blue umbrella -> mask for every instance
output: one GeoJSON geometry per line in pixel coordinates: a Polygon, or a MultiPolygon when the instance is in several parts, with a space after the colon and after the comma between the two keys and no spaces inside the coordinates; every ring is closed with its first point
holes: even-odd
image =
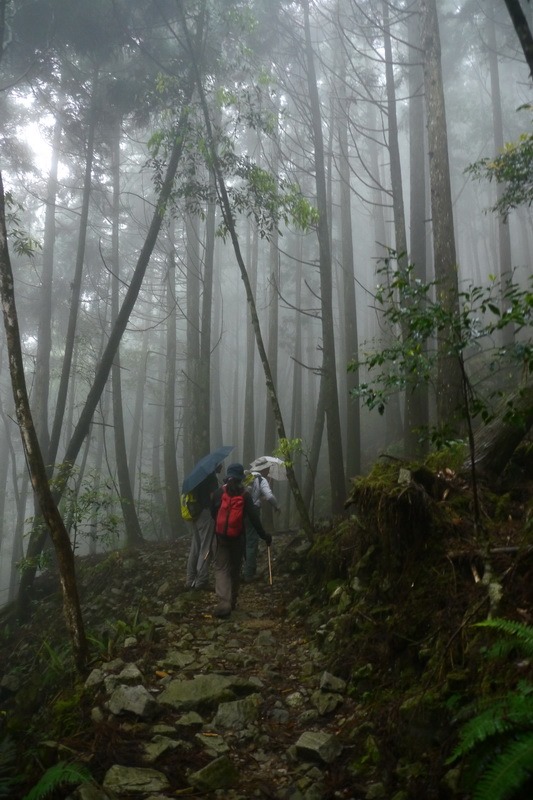
{"type": "Polygon", "coordinates": [[[182,492],[187,493],[192,491],[197,486],[207,477],[214,472],[216,468],[227,456],[234,448],[234,445],[223,446],[200,459],[196,464],[188,475],[184,479],[182,485],[182,492]]]}

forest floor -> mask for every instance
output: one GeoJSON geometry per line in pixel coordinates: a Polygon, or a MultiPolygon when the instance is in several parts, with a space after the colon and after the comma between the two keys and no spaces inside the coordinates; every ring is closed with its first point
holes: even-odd
{"type": "MultiPolygon", "coordinates": [[[[33,622],[23,627],[0,659],[4,687],[2,709],[4,732],[32,731],[17,758],[25,780],[9,797],[23,797],[48,766],[60,759],[86,765],[98,787],[89,798],[136,797],[140,798],[197,797],[211,791],[223,798],[352,798],[366,796],[356,792],[354,779],[347,772],[350,750],[342,745],[342,727],[353,727],[357,710],[344,682],[327,673],[326,660],[314,642],[320,621],[316,614],[302,614],[299,603],[300,583],[283,568],[295,536],[289,533],[274,534],[271,584],[264,545],[260,554],[258,580],[242,586],[237,608],[227,621],[212,616],[216,600],[213,588],[196,592],[184,589],[187,539],[170,544],[149,544],[133,554],[116,553],[77,560],[84,619],[96,653],[88,685],[84,690],[65,670],[66,636],[57,586],[51,574],[39,580],[33,622]],[[176,680],[192,685],[196,675],[238,679],[236,687],[209,688],[199,697],[165,705],[158,700],[176,680]],[[142,707],[109,707],[116,687],[141,685],[157,703],[142,707]],[[202,774],[202,769],[213,764],[224,774],[202,774]],[[318,741],[308,736],[320,732],[318,741]],[[294,602],[299,611],[290,612],[294,602]]],[[[89,797],[59,789],[52,797],[89,797]]]]}
{"type": "MultiPolygon", "coordinates": [[[[355,512],[320,532],[312,550],[299,533],[274,533],[270,582],[265,546],[260,542],[258,581],[242,586],[237,608],[227,621],[214,618],[213,573],[209,590],[185,590],[186,538],[170,543],[149,543],[134,552],[119,551],[77,559],[77,575],[83,614],[92,652],[91,673],[81,681],[73,672],[57,576],[50,570],[37,580],[31,622],[12,633],[4,624],[0,666],[0,798],[22,800],[44,775],[47,783],[58,777],[58,764],[87,768],[92,780],[76,789],[77,779],[47,794],[39,788],[30,800],[114,800],[212,796],[229,800],[446,800],[471,797],[461,786],[460,769],[448,760],[458,740],[458,729],[476,701],[531,682],[533,661],[510,654],[502,667],[487,666],[486,653],[495,631],[480,632],[474,624],[487,618],[492,603],[479,540],[473,535],[470,492],[463,479],[447,475],[424,485],[427,473],[414,474],[409,484],[398,483],[398,466],[386,465],[354,487],[355,512]]],[[[492,546],[492,566],[500,591],[499,614],[530,626],[533,620],[532,472],[529,466],[508,486],[483,488],[482,511],[492,546]]]]}

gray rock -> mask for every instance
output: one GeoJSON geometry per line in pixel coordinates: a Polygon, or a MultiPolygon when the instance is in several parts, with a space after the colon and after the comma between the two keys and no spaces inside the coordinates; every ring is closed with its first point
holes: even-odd
{"type": "Polygon", "coordinates": [[[179,742],[166,736],[159,735],[154,737],[152,741],[144,745],[144,761],[149,764],[153,764],[162,754],[176,749],[180,746],[179,742]]]}
{"type": "Polygon", "coordinates": [[[335,736],[329,733],[313,731],[306,731],[300,737],[295,745],[297,755],[304,760],[327,764],[331,764],[341,753],[342,747],[335,736]]]}
{"type": "Polygon", "coordinates": [[[169,782],[164,774],[156,770],[149,768],[127,767],[119,765],[114,765],[109,769],[104,778],[103,785],[104,789],[117,792],[119,795],[130,794],[142,794],[165,791],[170,788],[169,782]]]}
{"type": "Polygon", "coordinates": [[[213,726],[217,728],[234,729],[239,729],[257,720],[262,700],[261,694],[252,694],[245,698],[220,704],[213,722],[213,726]]]}
{"type": "Polygon", "coordinates": [[[196,676],[191,680],[175,680],[170,682],[159,697],[159,703],[166,706],[170,706],[181,711],[203,708],[215,708],[222,702],[233,700],[237,696],[251,693],[256,689],[249,681],[243,678],[210,674],[196,676]]]}
{"type": "Polygon", "coordinates": [[[154,699],[143,686],[129,686],[119,685],[113,692],[108,702],[107,706],[110,712],[115,715],[126,713],[134,714],[142,718],[152,718],[158,713],[159,709],[158,703],[154,699]]]}
{"type": "Polygon", "coordinates": [[[204,724],[204,720],[198,713],[194,711],[190,711],[182,715],[176,722],[176,726],[188,727],[192,727],[196,725],[200,726],[204,724]]]}
{"type": "Polygon", "coordinates": [[[106,673],[102,669],[96,668],[91,671],[86,680],[84,684],[86,688],[90,688],[101,685],[103,683],[106,673]]]}
{"type": "Polygon", "coordinates": [[[320,715],[325,715],[331,713],[343,703],[343,697],[337,693],[318,691],[312,694],[311,701],[318,711],[320,715]]]}
{"type": "Polygon", "coordinates": [[[130,663],[125,666],[117,676],[121,684],[135,685],[141,683],[143,680],[143,676],[136,664],[130,663]]]}
{"type": "Polygon", "coordinates": [[[161,666],[173,668],[182,669],[193,663],[195,659],[195,655],[189,651],[185,651],[169,650],[161,662],[161,666]]]}
{"type": "Polygon", "coordinates": [[[289,713],[287,709],[281,708],[274,708],[269,711],[268,716],[273,722],[284,725],[288,722],[290,717],[289,713]]]}
{"type": "Polygon", "coordinates": [[[317,709],[307,709],[302,712],[299,716],[298,720],[301,725],[306,725],[316,721],[320,715],[317,709]]]}
{"type": "Polygon", "coordinates": [[[305,699],[303,695],[300,691],[296,691],[286,696],[285,701],[287,705],[291,708],[301,708],[305,703],[305,699]]]}
{"type": "Polygon", "coordinates": [[[118,658],[112,661],[108,662],[104,662],[101,667],[104,672],[109,673],[116,673],[120,671],[124,667],[125,663],[122,659],[118,658]]]}
{"type": "Polygon", "coordinates": [[[238,779],[238,772],[236,768],[227,756],[223,755],[210,763],[200,770],[188,776],[188,781],[191,786],[203,791],[214,791],[218,789],[227,789],[234,785],[238,779]]]}
{"type": "Polygon", "coordinates": [[[209,754],[215,757],[220,756],[228,752],[229,752],[229,747],[221,735],[214,733],[197,733],[195,738],[198,740],[209,754]]]}
{"type": "Polygon", "coordinates": [[[346,681],[333,675],[326,671],[321,676],[319,685],[322,690],[335,692],[340,693],[344,692],[346,688],[346,681]]]}

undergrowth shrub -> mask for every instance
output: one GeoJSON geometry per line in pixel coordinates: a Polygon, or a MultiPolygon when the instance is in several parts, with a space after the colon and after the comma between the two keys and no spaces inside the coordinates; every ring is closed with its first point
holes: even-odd
{"type": "MultiPolygon", "coordinates": [[[[460,760],[463,768],[463,783],[466,790],[471,792],[472,800],[508,800],[530,796],[527,792],[533,790],[533,684],[527,680],[518,680],[516,685],[470,707],[467,712],[475,714],[462,725],[459,735],[459,742],[447,763],[453,763],[460,760]]],[[[486,653],[489,658],[502,658],[514,652],[530,659],[533,655],[533,627],[519,622],[498,618],[478,623],[478,627],[486,627],[494,629],[502,635],[486,653]]]]}

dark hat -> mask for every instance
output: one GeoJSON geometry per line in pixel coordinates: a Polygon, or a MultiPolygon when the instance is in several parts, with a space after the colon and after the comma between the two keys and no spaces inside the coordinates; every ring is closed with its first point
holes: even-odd
{"type": "Polygon", "coordinates": [[[238,463],[233,463],[228,466],[226,473],[227,478],[235,479],[241,481],[245,478],[244,468],[242,464],[238,463]]]}

